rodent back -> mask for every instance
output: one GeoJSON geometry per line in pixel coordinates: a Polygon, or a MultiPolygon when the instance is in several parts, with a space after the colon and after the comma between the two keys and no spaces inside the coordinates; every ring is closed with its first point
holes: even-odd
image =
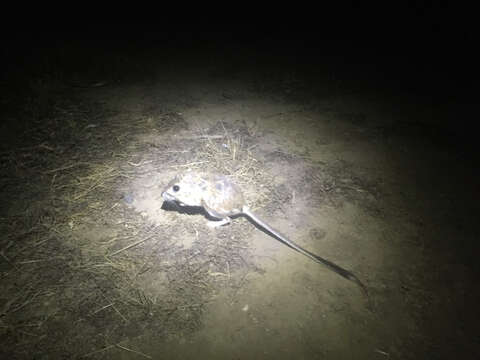
{"type": "Polygon", "coordinates": [[[209,209],[206,210],[212,210],[223,217],[240,214],[244,205],[244,200],[243,195],[239,187],[228,178],[222,175],[210,174],[208,180],[208,191],[205,192],[204,204],[203,205],[209,209]]]}

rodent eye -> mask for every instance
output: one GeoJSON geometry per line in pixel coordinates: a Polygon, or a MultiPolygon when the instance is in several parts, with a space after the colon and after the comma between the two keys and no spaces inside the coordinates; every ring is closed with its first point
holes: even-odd
{"type": "Polygon", "coordinates": [[[174,192],[178,192],[180,189],[181,188],[177,185],[174,185],[172,189],[173,189],[174,192]]]}

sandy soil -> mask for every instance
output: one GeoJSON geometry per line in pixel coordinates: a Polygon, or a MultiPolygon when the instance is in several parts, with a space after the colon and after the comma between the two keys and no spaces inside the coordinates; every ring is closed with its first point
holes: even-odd
{"type": "Polygon", "coordinates": [[[195,64],[175,61],[156,67],[150,62],[148,76],[142,77],[142,64],[128,77],[98,87],[72,88],[60,97],[54,115],[31,126],[30,143],[10,147],[2,152],[1,272],[0,323],[3,344],[1,353],[9,358],[174,359],[365,359],[475,358],[479,356],[478,295],[472,270],[475,266],[478,176],[469,158],[435,131],[436,120],[444,112],[419,98],[368,88],[357,89],[326,76],[312,78],[310,73],[297,73],[294,67],[258,68],[247,62],[218,63],[207,56],[195,64]],[[353,272],[366,284],[371,298],[370,306],[358,286],[288,248],[241,216],[225,227],[210,229],[204,216],[165,209],[160,193],[173,176],[186,168],[222,170],[238,182],[255,213],[299,245],[353,272]]]}

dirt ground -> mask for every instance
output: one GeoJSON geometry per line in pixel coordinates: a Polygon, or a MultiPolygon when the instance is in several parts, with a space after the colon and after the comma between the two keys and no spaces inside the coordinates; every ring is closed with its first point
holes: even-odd
{"type": "Polygon", "coordinates": [[[102,84],[57,82],[51,78],[35,81],[36,96],[27,111],[9,113],[10,125],[28,118],[27,126],[3,128],[1,156],[0,257],[0,326],[2,358],[17,359],[405,359],[472,359],[480,357],[479,299],[475,276],[478,233],[478,174],[467,154],[453,145],[436,126],[448,107],[436,108],[422,98],[341,81],[342,73],[326,70],[319,75],[310,68],[302,73],[292,66],[255,66],[248,56],[219,61],[206,55],[194,63],[179,55],[160,63],[160,56],[144,63],[125,57],[130,74],[110,77],[102,84]],[[357,286],[270,237],[244,217],[235,218],[231,224],[212,230],[203,215],[179,211],[164,204],[160,193],[176,174],[188,169],[220,172],[232,178],[242,189],[247,202],[258,216],[299,245],[353,272],[368,288],[370,303],[357,286]],[[35,117],[45,103],[38,95],[50,99],[46,115],[35,117]]]}

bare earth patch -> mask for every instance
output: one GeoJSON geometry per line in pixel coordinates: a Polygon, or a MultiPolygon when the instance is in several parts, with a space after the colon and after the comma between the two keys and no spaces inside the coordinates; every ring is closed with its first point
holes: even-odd
{"type": "MultiPolygon", "coordinates": [[[[129,81],[73,91],[72,95],[61,100],[49,118],[32,124],[25,136],[28,145],[1,150],[0,265],[0,326],[2,358],[171,359],[426,359],[440,348],[466,355],[479,351],[469,334],[479,329],[455,303],[474,304],[479,298],[467,296],[473,283],[464,264],[456,262],[447,239],[474,237],[471,228],[478,205],[468,201],[475,179],[450,151],[426,142],[417,142],[418,128],[393,126],[395,101],[365,94],[335,94],[301,102],[305,84],[290,72],[269,78],[224,76],[219,69],[177,76],[158,73],[156,81],[129,81]],[[285,246],[254,227],[246,218],[237,218],[228,226],[210,230],[203,215],[183,213],[164,205],[160,192],[175,174],[186,169],[212,170],[230,176],[241,186],[252,209],[275,228],[300,245],[352,271],[367,285],[374,305],[370,309],[358,287],[285,246]],[[446,163],[464,184],[455,189],[444,169],[446,163]]],[[[479,310],[470,308],[474,319],[479,310]]]]}

